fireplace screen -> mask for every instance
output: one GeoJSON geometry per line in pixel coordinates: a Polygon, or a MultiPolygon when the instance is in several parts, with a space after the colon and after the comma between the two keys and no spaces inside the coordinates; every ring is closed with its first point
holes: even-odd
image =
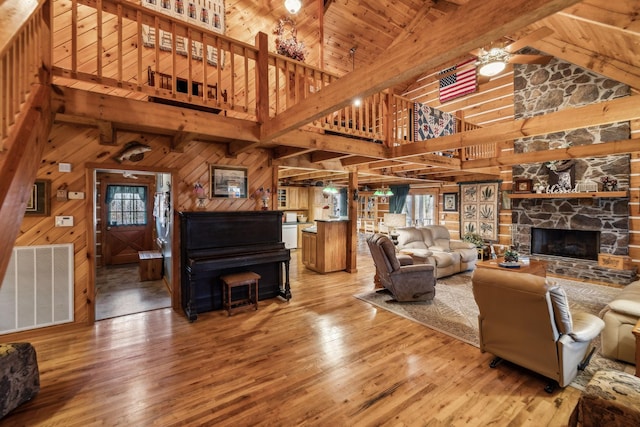
{"type": "Polygon", "coordinates": [[[597,260],[600,244],[600,231],[572,230],[533,228],[531,230],[531,254],[549,255],[588,260],[597,260]]]}

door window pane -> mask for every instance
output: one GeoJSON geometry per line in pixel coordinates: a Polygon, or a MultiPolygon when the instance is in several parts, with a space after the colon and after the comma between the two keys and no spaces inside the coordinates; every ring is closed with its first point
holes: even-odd
{"type": "Polygon", "coordinates": [[[106,202],[108,222],[110,226],[143,226],[147,224],[147,211],[146,207],[147,197],[147,187],[143,186],[111,185],[107,185],[106,202]]]}

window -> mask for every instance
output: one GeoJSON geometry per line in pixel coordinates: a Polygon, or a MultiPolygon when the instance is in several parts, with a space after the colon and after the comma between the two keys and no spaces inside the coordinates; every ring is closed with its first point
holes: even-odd
{"type": "Polygon", "coordinates": [[[409,223],[419,226],[430,225],[435,224],[435,213],[434,209],[435,203],[435,197],[431,194],[420,194],[418,195],[408,195],[406,201],[405,206],[402,212],[406,214],[409,223]]]}
{"type": "Polygon", "coordinates": [[[110,226],[143,226],[147,224],[147,211],[146,207],[147,199],[147,186],[108,185],[106,191],[106,205],[108,222],[110,226]]]}

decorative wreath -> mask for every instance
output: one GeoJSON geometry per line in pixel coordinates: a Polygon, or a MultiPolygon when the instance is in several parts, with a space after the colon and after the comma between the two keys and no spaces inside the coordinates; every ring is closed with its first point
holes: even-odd
{"type": "Polygon", "coordinates": [[[297,31],[295,22],[291,18],[286,17],[279,19],[278,24],[272,33],[278,36],[275,41],[277,53],[299,61],[304,61],[305,58],[304,43],[297,41],[297,31]],[[286,29],[288,29],[291,36],[290,38],[285,38],[284,35],[286,29]]]}

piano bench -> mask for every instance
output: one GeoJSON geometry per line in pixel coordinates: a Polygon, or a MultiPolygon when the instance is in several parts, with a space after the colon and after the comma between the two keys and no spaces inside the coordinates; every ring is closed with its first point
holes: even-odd
{"type": "Polygon", "coordinates": [[[257,311],[258,307],[258,281],[261,277],[260,275],[253,272],[242,272],[240,273],[230,274],[219,277],[221,278],[223,285],[223,306],[228,312],[228,316],[231,316],[234,310],[244,308],[249,308],[252,304],[257,311]],[[248,294],[247,298],[232,300],[232,289],[240,286],[247,286],[248,294]]]}

